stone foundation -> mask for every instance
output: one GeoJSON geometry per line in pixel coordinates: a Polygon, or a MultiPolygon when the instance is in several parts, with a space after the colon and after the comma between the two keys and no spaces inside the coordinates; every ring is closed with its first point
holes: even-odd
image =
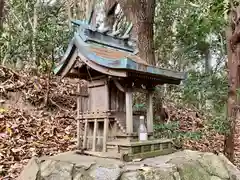
{"type": "Polygon", "coordinates": [[[73,152],[66,153],[51,157],[41,158],[32,158],[21,174],[18,180],[54,180],[52,179],[61,180],[160,180],[158,179],[165,180],[240,180],[240,171],[234,166],[222,155],[217,155],[210,153],[204,153],[186,150],[185,151],[177,152],[169,155],[146,159],[142,161],[138,162],[124,163],[118,160],[100,158],[89,156],[84,156],[78,155],[73,152]]]}

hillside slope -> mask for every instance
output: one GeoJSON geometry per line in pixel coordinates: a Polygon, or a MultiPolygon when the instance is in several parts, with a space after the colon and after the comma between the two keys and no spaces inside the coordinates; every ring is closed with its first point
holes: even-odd
{"type": "MultiPolygon", "coordinates": [[[[37,76],[32,76],[26,73],[17,73],[1,65],[0,70],[0,104],[1,102],[0,114],[0,178],[7,179],[15,179],[19,174],[23,167],[29,160],[33,156],[53,155],[62,152],[73,150],[76,143],[76,126],[75,115],[76,103],[74,97],[71,96],[76,88],[76,81],[68,79],[61,80],[57,77],[48,77],[47,75],[37,76]]],[[[162,136],[166,127],[174,122],[180,124],[174,130],[174,132],[184,133],[193,132],[201,132],[202,136],[197,140],[185,137],[183,140],[183,148],[203,151],[222,152],[223,146],[223,136],[214,131],[209,129],[205,122],[206,117],[199,117],[196,112],[191,109],[176,106],[174,103],[169,102],[165,104],[170,119],[169,123],[160,130],[156,126],[156,130],[160,133],[159,136],[162,136]]]]}

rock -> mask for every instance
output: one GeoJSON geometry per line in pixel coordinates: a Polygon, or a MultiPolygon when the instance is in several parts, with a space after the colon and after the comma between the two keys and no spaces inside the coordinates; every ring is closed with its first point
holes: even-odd
{"type": "Polygon", "coordinates": [[[77,174],[77,175],[73,177],[73,180],[96,180],[94,178],[88,175],[80,173],[77,174]]]}
{"type": "Polygon", "coordinates": [[[143,175],[141,175],[138,171],[135,171],[131,172],[124,172],[122,175],[120,180],[145,180],[143,175]]]}
{"type": "Polygon", "coordinates": [[[225,167],[229,173],[230,179],[231,180],[240,180],[240,173],[239,169],[230,162],[223,154],[219,154],[218,156],[221,161],[222,161],[225,166],[225,167]]]}
{"type": "Polygon", "coordinates": [[[123,163],[119,160],[107,159],[90,156],[85,156],[67,153],[64,155],[51,157],[41,158],[42,161],[36,158],[32,158],[21,174],[18,180],[96,180],[168,180],[240,180],[240,171],[233,165],[229,162],[225,156],[221,155],[218,156],[211,153],[203,153],[188,150],[171,154],[169,155],[146,159],[141,162],[135,162],[123,163]]]}
{"type": "Polygon", "coordinates": [[[45,180],[72,180],[73,164],[72,164],[68,162],[64,162],[51,160],[48,160],[42,163],[41,164],[40,171],[41,169],[41,174],[40,174],[42,179],[45,180]]]}
{"type": "Polygon", "coordinates": [[[211,179],[209,180],[222,180],[222,179],[216,176],[211,176],[211,179]]]}
{"type": "Polygon", "coordinates": [[[165,171],[158,168],[152,168],[152,169],[142,173],[143,177],[144,175],[144,180],[175,180],[173,174],[173,172],[169,171],[165,171]]]}
{"type": "Polygon", "coordinates": [[[40,168],[39,170],[39,163],[37,158],[36,157],[32,157],[34,158],[30,159],[28,163],[20,175],[18,179],[19,180],[37,180],[40,168]]]}
{"type": "Polygon", "coordinates": [[[189,150],[182,150],[184,151],[180,151],[179,154],[183,154],[181,156],[185,157],[183,158],[192,159],[194,160],[200,158],[202,154],[202,152],[195,151],[189,150]]]}
{"type": "Polygon", "coordinates": [[[181,165],[183,166],[178,166],[178,169],[181,179],[188,180],[210,180],[209,175],[201,166],[194,162],[188,162],[190,163],[185,163],[181,165]]]}
{"type": "Polygon", "coordinates": [[[229,174],[226,168],[223,163],[219,158],[218,156],[212,153],[207,153],[203,154],[202,158],[201,158],[198,160],[203,167],[208,171],[208,173],[214,176],[216,176],[222,179],[229,179],[229,174]]]}
{"type": "Polygon", "coordinates": [[[190,160],[180,157],[181,158],[171,159],[173,160],[169,161],[177,166],[177,169],[180,175],[181,179],[188,180],[209,180],[210,178],[210,176],[206,170],[202,167],[198,161],[194,160],[190,160]]]}
{"type": "Polygon", "coordinates": [[[94,179],[101,180],[115,180],[119,179],[119,178],[121,175],[121,169],[118,165],[114,165],[110,164],[112,165],[108,165],[102,166],[104,165],[98,165],[94,166],[90,172],[90,174],[94,179]]]}
{"type": "Polygon", "coordinates": [[[73,179],[74,180],[96,180],[88,174],[85,170],[86,170],[84,166],[80,167],[75,165],[73,169],[72,175],[73,179]]]}
{"type": "Polygon", "coordinates": [[[173,173],[174,179],[175,180],[181,180],[181,178],[179,172],[175,172],[173,173]]]}

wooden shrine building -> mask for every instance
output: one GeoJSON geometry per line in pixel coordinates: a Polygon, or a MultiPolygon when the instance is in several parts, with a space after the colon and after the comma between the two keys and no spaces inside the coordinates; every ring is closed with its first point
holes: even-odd
{"type": "Polygon", "coordinates": [[[97,28],[88,24],[78,21],[72,22],[77,26],[77,30],[74,35],[63,58],[55,68],[54,73],[62,77],[70,77],[88,80],[88,88],[86,94],[78,94],[78,111],[77,115],[78,127],[78,145],[85,150],[85,153],[106,157],[112,156],[118,158],[122,158],[125,160],[130,160],[134,158],[149,157],[171,152],[172,140],[153,139],[153,95],[154,87],[158,85],[169,84],[179,84],[185,77],[185,73],[159,68],[148,64],[136,55],[136,49],[130,45],[128,37],[123,37],[115,36],[107,32],[99,32],[97,28]],[[147,113],[139,114],[134,113],[132,105],[133,92],[139,92],[146,93],[147,105],[147,113]],[[146,125],[149,137],[147,141],[141,142],[138,141],[138,128],[140,115],[144,115],[146,120],[146,125]],[[84,101],[80,110],[80,99],[84,101]],[[81,132],[81,123],[84,130],[81,132]]]}

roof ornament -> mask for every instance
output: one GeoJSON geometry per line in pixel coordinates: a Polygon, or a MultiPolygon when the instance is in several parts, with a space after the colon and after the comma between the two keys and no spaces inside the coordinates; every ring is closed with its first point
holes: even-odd
{"type": "Polygon", "coordinates": [[[132,31],[133,27],[132,23],[127,21],[127,19],[119,5],[116,5],[114,12],[114,18],[110,17],[108,11],[103,11],[103,7],[99,7],[96,5],[92,10],[87,21],[75,20],[71,22],[77,26],[76,38],[79,34],[84,41],[89,41],[105,46],[112,48],[129,52],[135,55],[138,53],[138,49],[136,41],[133,37],[132,31]]]}
{"type": "Polygon", "coordinates": [[[125,40],[129,40],[133,41],[130,34],[132,30],[133,26],[134,25],[130,22],[127,22],[127,19],[124,14],[122,9],[119,4],[115,4],[112,8],[112,9],[108,11],[112,11],[112,13],[113,14],[109,15],[109,12],[105,12],[103,9],[103,7],[98,8],[98,10],[97,11],[94,7],[88,21],[90,26],[95,26],[97,31],[113,37],[119,39],[125,40]]]}

